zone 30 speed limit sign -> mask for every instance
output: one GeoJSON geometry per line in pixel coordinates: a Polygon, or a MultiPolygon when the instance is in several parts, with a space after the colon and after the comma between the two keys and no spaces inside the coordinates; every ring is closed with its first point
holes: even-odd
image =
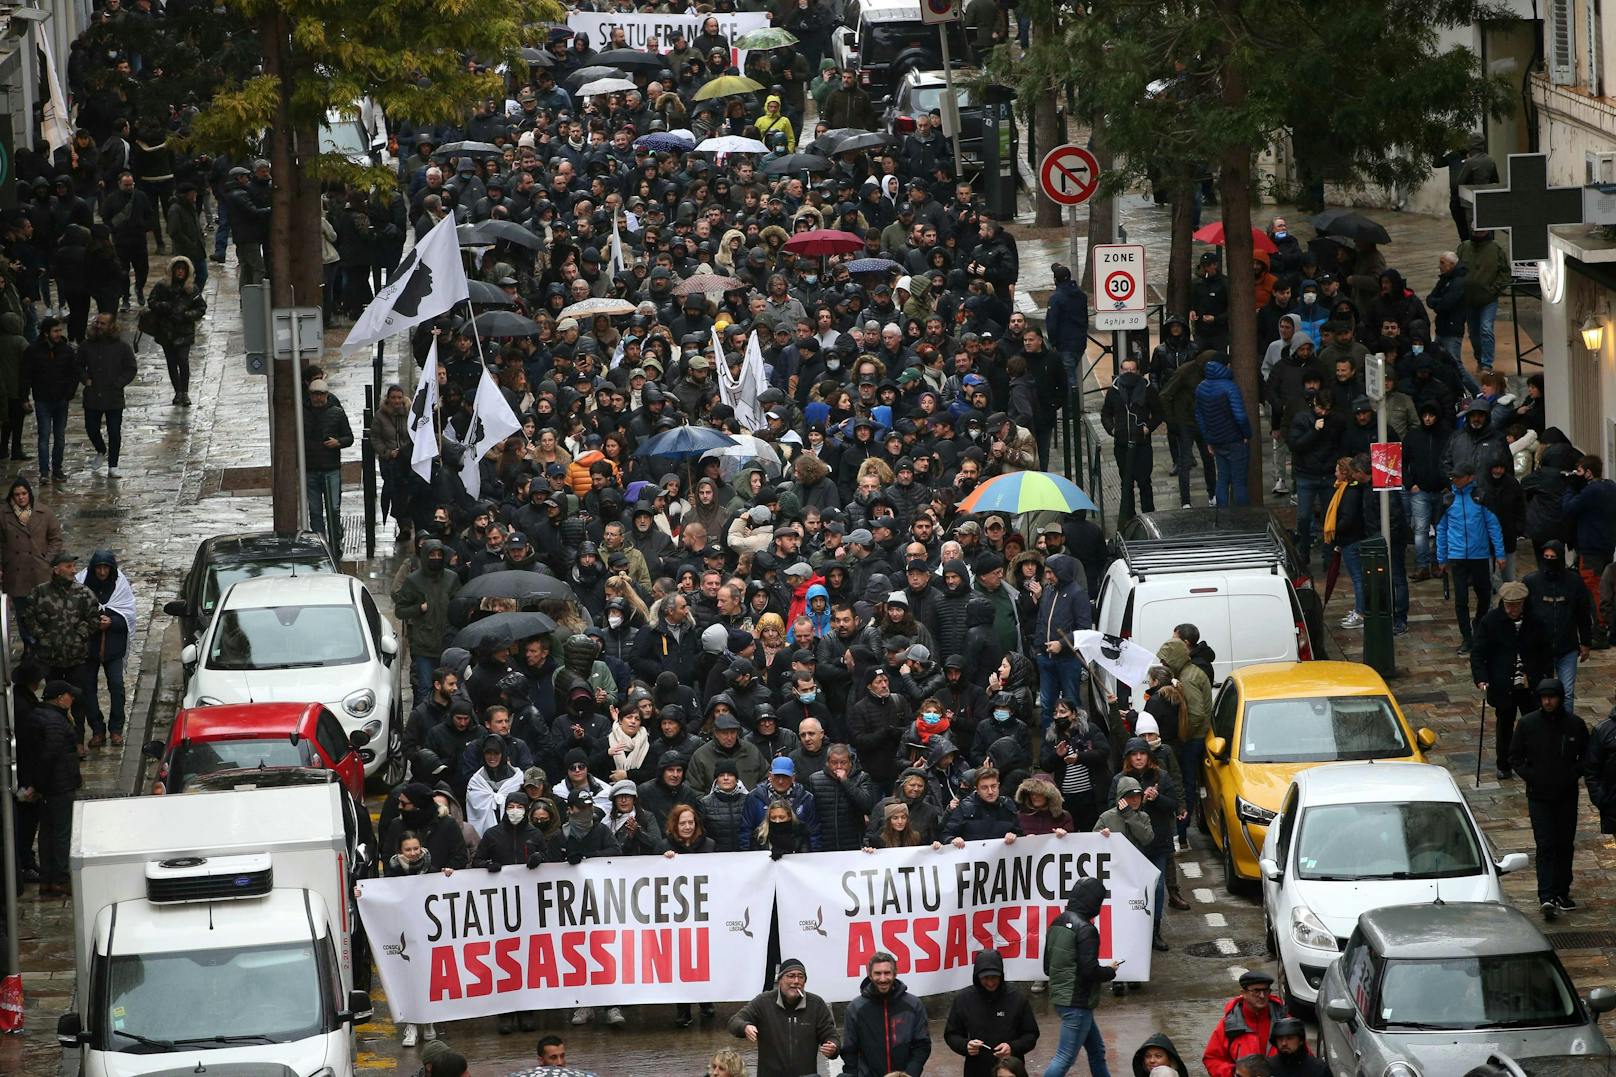
{"type": "Polygon", "coordinates": [[[1092,324],[1098,330],[1129,330],[1146,328],[1148,322],[1145,289],[1145,247],[1138,244],[1096,245],[1093,251],[1093,263],[1096,294],[1094,298],[1095,312],[1092,324]]]}

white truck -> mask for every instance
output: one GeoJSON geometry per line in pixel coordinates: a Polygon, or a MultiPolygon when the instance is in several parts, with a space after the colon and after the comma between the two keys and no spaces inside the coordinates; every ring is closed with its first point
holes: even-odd
{"type": "Polygon", "coordinates": [[[369,994],[353,990],[348,848],[337,784],[76,802],[70,852],[76,936],[76,1009],[58,1019],[58,1042],[79,1053],[81,1077],[128,1077],[176,1067],[240,1063],[283,1063],[298,1077],[351,1077],[354,1057],[352,1026],[370,1019],[369,994]]]}

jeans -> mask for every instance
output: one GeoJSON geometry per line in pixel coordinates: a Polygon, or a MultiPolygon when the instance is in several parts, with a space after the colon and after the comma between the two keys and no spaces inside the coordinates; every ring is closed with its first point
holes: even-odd
{"type": "Polygon", "coordinates": [[[1079,1051],[1087,1048],[1091,1077],[1111,1077],[1105,1059],[1105,1044],[1092,1009],[1056,1005],[1055,1008],[1060,1018],[1060,1030],[1057,1050],[1042,1077],[1065,1077],[1076,1059],[1079,1051]]]}
{"type": "Polygon", "coordinates": [[[1295,483],[1297,500],[1295,544],[1304,562],[1310,561],[1315,509],[1315,503],[1327,504],[1327,493],[1333,485],[1329,478],[1298,473],[1295,477],[1295,483]]]}
{"type": "Polygon", "coordinates": [[[1435,548],[1431,529],[1440,509],[1441,491],[1422,490],[1417,492],[1405,491],[1405,510],[1412,529],[1416,567],[1431,568],[1435,562],[1435,548]]]}
{"type": "Polygon", "coordinates": [[[1206,492],[1209,501],[1215,498],[1217,481],[1215,460],[1205,443],[1197,424],[1168,425],[1169,448],[1173,464],[1173,472],[1177,477],[1181,504],[1190,504],[1190,476],[1197,454],[1203,469],[1206,492]]]}
{"type": "MultiPolygon", "coordinates": [[[[1183,782],[1183,797],[1182,802],[1187,814],[1177,825],[1178,836],[1182,841],[1187,838],[1188,827],[1199,807],[1199,774],[1205,746],[1204,738],[1191,736],[1179,742],[1175,749],[1179,760],[1183,782]]],[[[1180,737],[1186,733],[1181,729],[1180,737]]]]}
{"type": "Polygon", "coordinates": [[[328,540],[334,554],[340,558],[342,546],[342,527],[340,513],[341,485],[341,474],[339,469],[325,470],[310,470],[307,475],[306,493],[308,504],[309,526],[328,540]]]}
{"type": "Polygon", "coordinates": [[[75,793],[70,791],[46,796],[41,807],[39,835],[40,853],[40,878],[42,883],[64,884],[69,882],[69,854],[72,818],[75,793]]]}
{"type": "Polygon", "coordinates": [[[1365,613],[1364,592],[1364,579],[1360,548],[1360,543],[1354,542],[1340,547],[1342,562],[1349,575],[1354,592],[1354,612],[1361,616],[1365,613]]]}
{"type": "Polygon", "coordinates": [[[1528,798],[1529,816],[1534,839],[1538,902],[1569,896],[1572,879],[1572,869],[1579,800],[1573,795],[1555,799],[1528,798]]]}
{"type": "Polygon", "coordinates": [[[1066,653],[1056,656],[1037,654],[1036,661],[1040,682],[1040,700],[1042,729],[1047,730],[1051,724],[1056,698],[1064,698],[1075,707],[1081,706],[1081,686],[1083,678],[1082,662],[1074,654],[1066,653]]]}
{"type": "Polygon", "coordinates": [[[1460,335],[1436,337],[1437,342],[1450,358],[1459,375],[1466,392],[1476,396],[1480,390],[1479,383],[1462,363],[1462,330],[1460,335]]]}
{"type": "Polygon", "coordinates": [[[65,435],[69,402],[65,400],[42,400],[35,396],[35,413],[38,436],[38,459],[40,474],[62,473],[65,448],[65,435]]]}
{"type": "Polygon", "coordinates": [[[1561,683],[1565,692],[1563,706],[1566,711],[1574,714],[1575,690],[1580,654],[1579,650],[1572,650],[1553,658],[1554,675],[1561,683]]]}
{"type": "Polygon", "coordinates": [[[1484,370],[1492,367],[1494,360],[1495,337],[1494,326],[1498,304],[1496,299],[1484,306],[1467,311],[1467,328],[1478,367],[1484,370]]]}
{"type": "Polygon", "coordinates": [[[432,693],[433,675],[441,656],[433,655],[420,655],[412,653],[412,700],[418,704],[428,699],[432,693]]]}
{"type": "Polygon", "coordinates": [[[125,684],[125,655],[105,660],[93,657],[84,665],[83,684],[88,689],[89,721],[95,733],[108,732],[121,734],[124,728],[126,695],[125,684]],[[111,713],[109,719],[100,709],[98,689],[99,678],[104,672],[107,683],[111,713]]]}
{"type": "Polygon", "coordinates": [[[225,258],[231,237],[231,229],[227,203],[221,200],[218,204],[218,226],[215,234],[213,248],[213,255],[216,259],[221,261],[225,258]]]}
{"type": "Polygon", "coordinates": [[[1247,476],[1249,464],[1249,445],[1244,441],[1212,446],[1212,451],[1217,463],[1217,498],[1219,506],[1245,506],[1249,504],[1247,476]]]}
{"type": "Polygon", "coordinates": [[[1477,598],[1477,620],[1490,606],[1492,592],[1489,561],[1485,559],[1451,560],[1448,564],[1455,607],[1462,640],[1467,646],[1471,643],[1474,621],[1470,614],[1469,597],[1473,589],[1477,598]]]}
{"type": "Polygon", "coordinates": [[[108,467],[117,468],[121,451],[121,429],[123,414],[123,409],[102,410],[85,408],[85,429],[91,444],[97,453],[107,455],[108,467]],[[106,434],[103,441],[102,430],[103,419],[105,422],[106,434]]]}
{"type": "Polygon", "coordinates": [[[205,256],[196,260],[194,264],[195,268],[195,288],[200,295],[208,278],[208,260],[205,256]]]}
{"type": "Polygon", "coordinates": [[[1163,849],[1147,854],[1152,863],[1157,867],[1159,874],[1154,894],[1153,911],[1153,934],[1159,937],[1166,903],[1167,884],[1171,869],[1173,855],[1171,845],[1163,849]]]}

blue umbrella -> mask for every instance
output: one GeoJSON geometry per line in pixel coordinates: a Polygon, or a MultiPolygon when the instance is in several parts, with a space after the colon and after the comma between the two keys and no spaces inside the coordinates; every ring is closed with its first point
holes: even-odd
{"type": "Polygon", "coordinates": [[[694,140],[670,133],[656,132],[639,137],[635,140],[634,145],[656,151],[686,152],[694,149],[696,144],[694,140]]]}
{"type": "Polygon", "coordinates": [[[850,273],[887,272],[900,268],[900,264],[890,259],[865,257],[853,260],[846,265],[850,273]]]}
{"type": "Polygon", "coordinates": [[[730,436],[706,426],[691,426],[687,425],[668,430],[649,439],[636,450],[636,456],[687,459],[697,457],[710,450],[735,446],[737,442],[730,436]]]}

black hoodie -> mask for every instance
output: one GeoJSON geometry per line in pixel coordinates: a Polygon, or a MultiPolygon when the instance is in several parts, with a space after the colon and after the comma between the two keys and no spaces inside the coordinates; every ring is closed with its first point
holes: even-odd
{"type": "Polygon", "coordinates": [[[1182,1077],[1188,1077],[1188,1070],[1175,1046],[1169,1037],[1161,1033],[1157,1033],[1148,1037],[1134,1053],[1132,1065],[1134,1077],[1149,1077],[1150,1070],[1144,1065],[1144,1055],[1147,1049],[1153,1047],[1159,1048],[1167,1053],[1173,1066],[1182,1077]]]}
{"type": "Polygon", "coordinates": [[[1020,1059],[1033,1049],[1039,1038],[1039,1029],[1028,999],[1021,989],[1004,980],[1004,960],[997,950],[985,949],[974,958],[973,984],[954,995],[945,1024],[944,1039],[950,1049],[965,1058],[963,1069],[964,1077],[990,1077],[998,1061],[992,1050],[1002,1043],[1009,1044],[1011,1056],[1020,1059]],[[990,992],[982,986],[981,977],[989,973],[999,975],[1001,984],[990,992]],[[979,1040],[988,1046],[973,1056],[968,1053],[970,1040],[979,1040]]]}
{"type": "Polygon", "coordinates": [[[520,805],[525,811],[529,805],[529,799],[524,792],[510,792],[505,798],[499,822],[487,830],[479,844],[472,860],[472,866],[498,872],[503,866],[521,866],[536,867],[545,861],[546,842],[543,834],[533,827],[525,814],[519,823],[513,824],[505,817],[504,811],[515,805],[520,805]]]}
{"type": "Polygon", "coordinates": [[[1577,573],[1566,566],[1564,544],[1558,540],[1550,540],[1543,545],[1538,571],[1529,574],[1523,581],[1528,591],[1528,611],[1543,631],[1548,654],[1557,657],[1589,645],[1591,641],[1591,603],[1588,590],[1577,573]],[[1542,560],[1542,554],[1552,550],[1557,558],[1553,561],[1542,560]]]}

